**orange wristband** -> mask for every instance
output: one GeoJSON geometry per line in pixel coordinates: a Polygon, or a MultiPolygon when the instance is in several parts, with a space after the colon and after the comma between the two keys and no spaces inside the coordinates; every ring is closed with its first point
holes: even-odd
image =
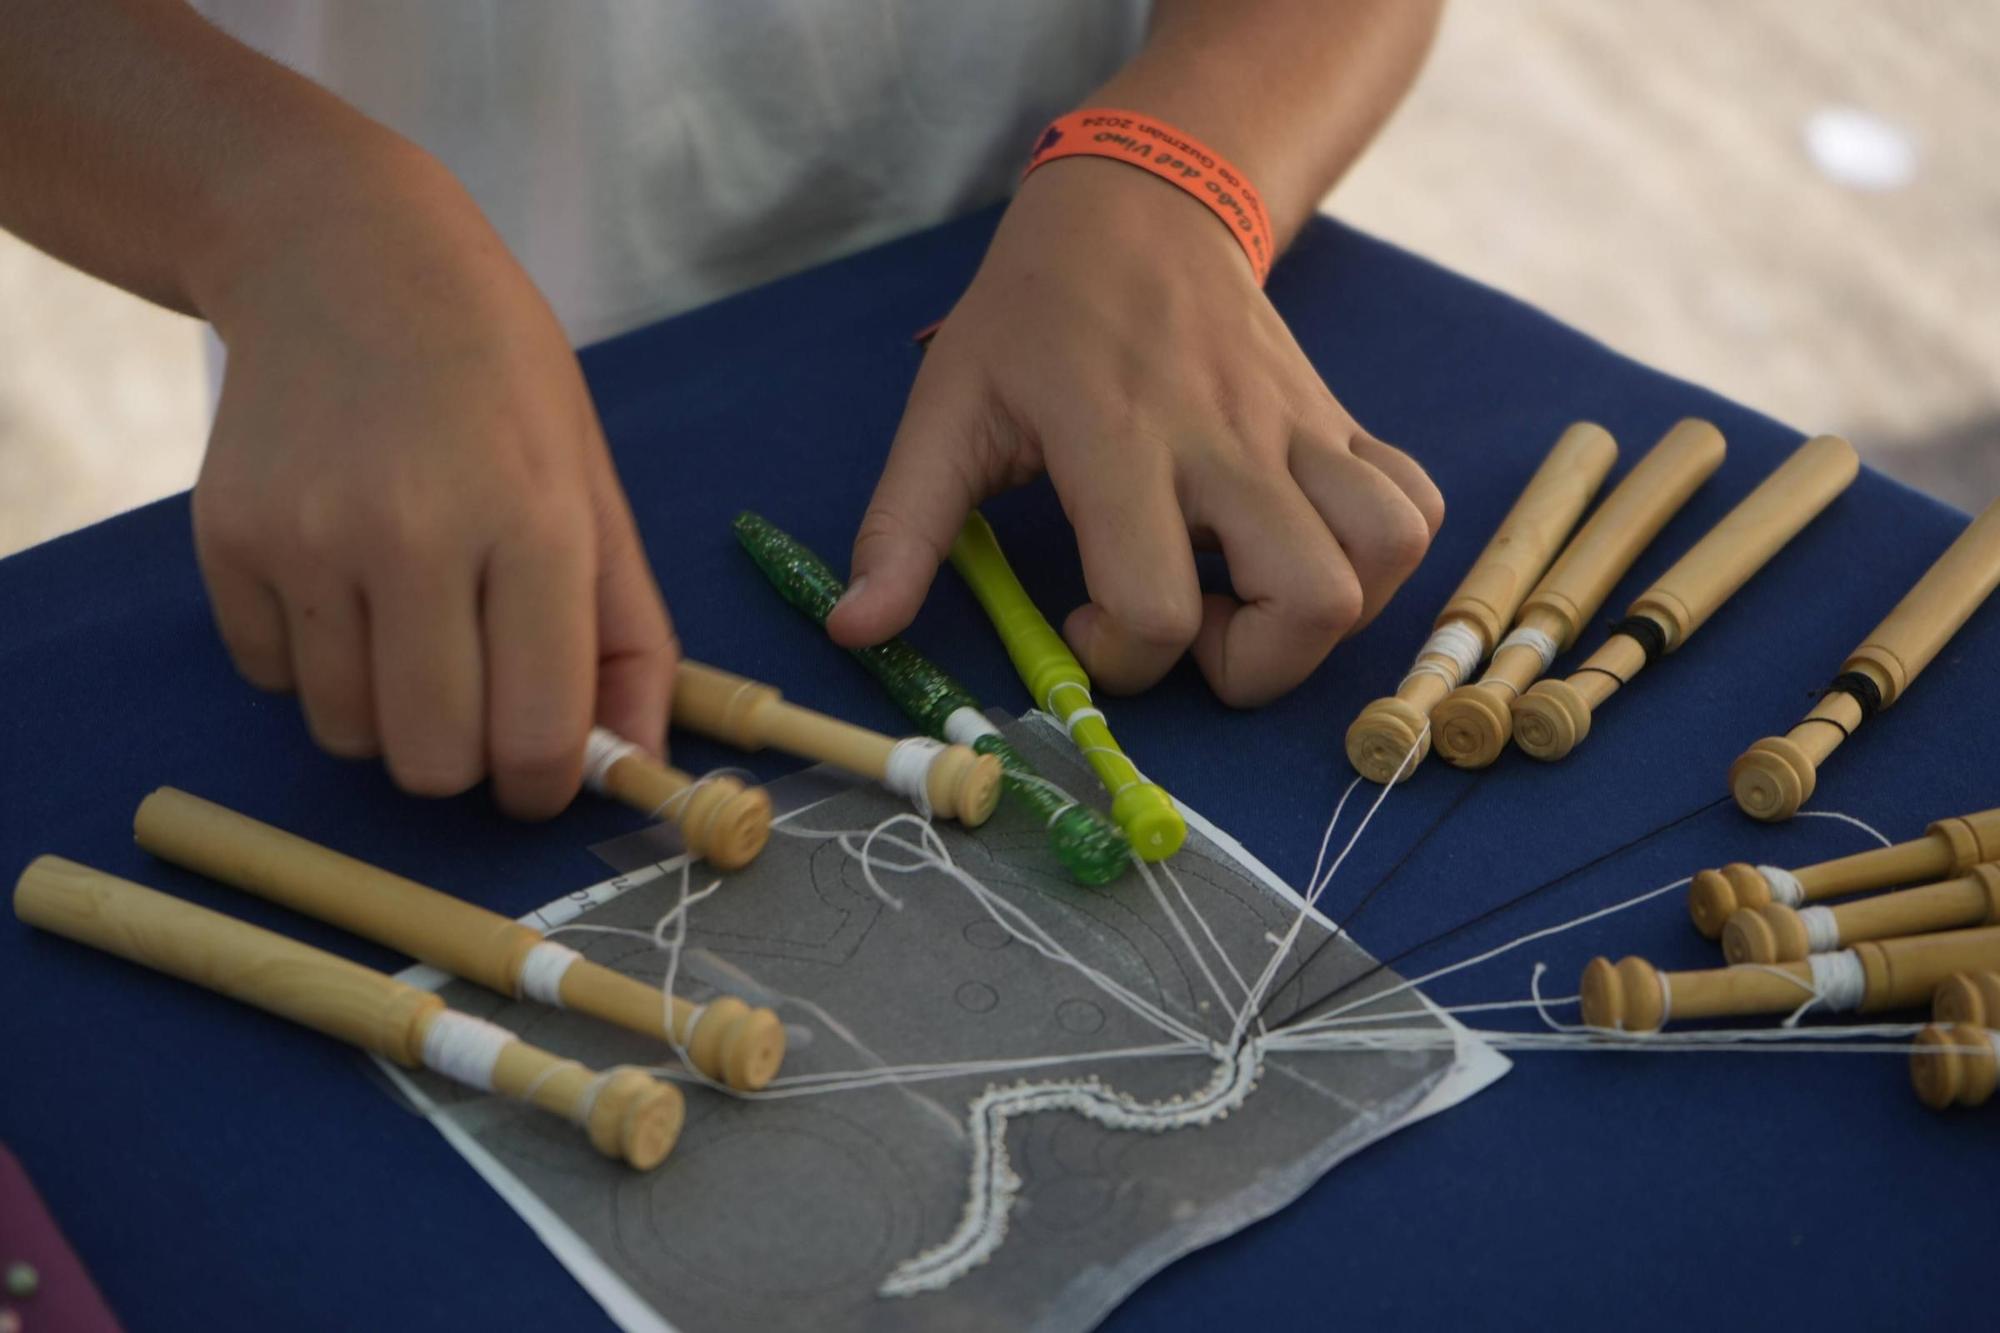
{"type": "Polygon", "coordinates": [[[1264,205],[1256,190],[1230,163],[1201,142],[1163,122],[1132,111],[1088,107],[1057,118],[1044,132],[1022,176],[1051,161],[1074,156],[1097,156],[1128,163],[1173,184],[1204,204],[1226,225],[1244,251],[1258,285],[1264,284],[1274,258],[1271,232],[1264,205]]]}

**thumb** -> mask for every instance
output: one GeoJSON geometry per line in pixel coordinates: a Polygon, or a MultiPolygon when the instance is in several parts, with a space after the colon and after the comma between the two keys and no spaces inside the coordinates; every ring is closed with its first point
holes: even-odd
{"type": "Polygon", "coordinates": [[[990,433],[991,412],[983,411],[977,388],[954,392],[940,382],[928,386],[921,373],[853,547],[850,588],[830,615],[826,627],[831,637],[844,647],[877,644],[906,628],[918,613],[938,569],[970,510],[998,487],[993,462],[999,456],[990,433]]]}

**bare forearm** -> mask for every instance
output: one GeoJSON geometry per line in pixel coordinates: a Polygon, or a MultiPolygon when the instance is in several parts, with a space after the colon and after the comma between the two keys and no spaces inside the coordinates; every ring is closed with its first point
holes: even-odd
{"type": "Polygon", "coordinates": [[[1361,153],[1411,85],[1430,44],[1443,0],[1160,0],[1145,49],[1089,101],[1154,114],[1203,140],[1236,164],[1261,191],[1281,248],[1361,153]]]}
{"type": "Polygon", "coordinates": [[[177,0],[29,0],[10,9],[7,40],[0,43],[0,226],[73,265],[173,309],[212,316],[219,290],[287,216],[307,216],[311,192],[344,173],[416,169],[422,154],[322,89],[227,37],[177,0]]]}

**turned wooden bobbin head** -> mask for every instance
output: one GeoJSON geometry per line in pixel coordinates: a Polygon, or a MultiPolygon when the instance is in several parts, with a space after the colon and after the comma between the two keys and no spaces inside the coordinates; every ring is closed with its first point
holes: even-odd
{"type": "Polygon", "coordinates": [[[1518,746],[1534,758],[1545,760],[1558,760],[1565,757],[1589,735],[1593,710],[1580,691],[1567,680],[1543,679],[1512,704],[1514,740],[1518,746]]]}
{"type": "Polygon", "coordinates": [[[735,996],[723,996],[706,1005],[687,1040],[689,1059],[702,1071],[715,1071],[728,1086],[741,1090],[756,1090],[767,1086],[782,1062],[786,1047],[786,1035],[780,1018],[769,1008],[753,1008],[735,996]]]}
{"type": "Polygon", "coordinates": [[[649,1170],[665,1159],[676,1143],[684,1123],[685,1103],[678,1090],[632,1067],[622,1067],[609,1071],[590,1104],[583,1126],[593,1146],[604,1155],[618,1157],[639,1170],[649,1170]]]}
{"type": "Polygon", "coordinates": [[[747,787],[733,776],[721,775],[698,781],[691,789],[677,822],[690,853],[724,871],[739,869],[753,861],[768,842],[772,812],[769,796],[759,787],[747,787]]]}
{"type": "Polygon", "coordinates": [[[1414,705],[1397,697],[1386,697],[1370,703],[1349,727],[1344,742],[1352,766],[1372,783],[1387,784],[1401,774],[1406,778],[1428,754],[1433,745],[1425,730],[1428,719],[1414,705]]]}
{"type": "Polygon", "coordinates": [[[1450,763],[1462,767],[1484,767],[1494,762],[1504,750],[1512,734],[1513,718],[1510,706],[1514,697],[1510,688],[1501,684],[1482,682],[1459,687],[1438,705],[1431,718],[1433,749],[1450,763]]]}
{"type": "Polygon", "coordinates": [[[1991,1029],[2000,1029],[2000,972],[1978,971],[1954,974],[1941,983],[1933,994],[1933,1019],[1939,1023],[1967,1023],[1991,1029]]]}
{"type": "Polygon", "coordinates": [[[1955,1105],[1978,1106],[1991,1099],[2000,1080],[2000,1053],[1991,1030],[1967,1022],[1948,1025],[1932,1024],[1918,1034],[1910,1060],[1910,1079],[1918,1098],[1930,1109],[1941,1110],[1955,1105]]]}
{"type": "Polygon", "coordinates": [[[1582,1018],[1591,1027],[1637,1032],[1657,1032],[1666,1020],[1666,995],[1657,969],[1646,960],[1634,956],[1625,958],[1614,964],[1604,956],[1593,959],[1587,966],[1580,986],[1582,1018]]]}
{"type": "Polygon", "coordinates": [[[1812,757],[1798,744],[1786,736],[1772,736],[1760,740],[1733,762],[1727,774],[1731,793],[1739,808],[1752,817],[1769,823],[1791,819],[1815,791],[1816,766],[1812,757]]]}
{"type": "Polygon", "coordinates": [[[999,799],[1003,769],[997,757],[977,753],[965,745],[954,743],[932,761],[926,783],[926,793],[936,814],[973,826],[981,824],[991,816],[999,799]]]}
{"type": "Polygon", "coordinates": [[[1747,863],[1731,863],[1719,869],[1702,870],[1693,878],[1689,898],[1689,914],[1698,931],[1706,938],[1719,939],[1729,919],[1740,910],[1762,906],[1773,901],[1771,890],[1762,872],[1747,863]]]}
{"type": "Polygon", "coordinates": [[[1724,956],[1730,964],[1752,963],[1765,964],[1806,958],[1811,951],[1810,938],[1804,922],[1796,910],[1783,904],[1772,902],[1739,910],[1729,917],[1721,934],[1724,956]]]}

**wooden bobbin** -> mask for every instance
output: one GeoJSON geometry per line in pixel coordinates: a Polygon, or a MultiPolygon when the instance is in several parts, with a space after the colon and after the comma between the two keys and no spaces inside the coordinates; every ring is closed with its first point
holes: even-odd
{"type": "MultiPolygon", "coordinates": [[[[1616,460],[1616,443],[1607,431],[1591,422],[1572,424],[1556,442],[1434,623],[1434,632],[1455,625],[1478,641],[1480,660],[1492,651],[1536,581],[1541,578],[1616,460]]],[[[1379,784],[1394,780],[1399,770],[1411,772],[1431,749],[1426,725],[1434,708],[1459,683],[1458,664],[1445,654],[1423,651],[1394,694],[1374,701],[1364,708],[1346,733],[1346,753],[1358,773],[1379,784]]]]}
{"type": "Polygon", "coordinates": [[[1964,1022],[1991,1029],[2000,1029],[2000,971],[1957,972],[1939,984],[1932,997],[1932,1018],[1939,1023],[1964,1022]]]}
{"type": "Polygon", "coordinates": [[[772,809],[768,795],[760,787],[749,787],[730,775],[716,775],[700,780],[633,747],[607,765],[597,785],[604,794],[653,818],[669,820],[676,826],[689,853],[725,871],[738,869],[752,862],[768,841],[772,809]]]}
{"type": "MultiPolygon", "coordinates": [[[[1841,666],[1841,676],[1859,675],[1871,684],[1882,709],[1893,704],[2000,582],[2000,501],[1995,501],[1952,543],[1910,591],[1841,666]]],[[[1815,791],[1817,767],[1866,719],[1862,703],[1851,693],[1833,689],[1788,734],[1760,739],[1729,768],[1729,787],[1740,809],[1753,818],[1774,822],[1791,818],[1815,791]]]]}
{"type": "MultiPolygon", "coordinates": [[[[421,1067],[432,1026],[451,1015],[439,996],[272,932],[55,856],[42,856],[30,864],[17,883],[12,903],[20,920],[257,1007],[411,1068],[421,1067]]],[[[546,1108],[582,1128],[597,1151],[643,1170],[655,1166],[669,1154],[681,1129],[685,1105],[677,1089],[627,1067],[601,1074],[517,1039],[503,1046],[491,1070],[492,1091],[546,1108]]]]}
{"type": "MultiPolygon", "coordinates": [[[[1922,838],[1803,867],[1789,873],[1797,883],[1802,901],[1815,901],[1904,884],[1929,882],[1968,872],[1976,864],[2000,860],[2000,807],[1933,822],[1922,838]]],[[[1718,938],[1731,914],[1774,901],[1774,893],[1764,868],[1736,862],[1719,869],[1702,870],[1694,876],[1689,893],[1689,914],[1697,929],[1707,938],[1718,938]]]]}
{"type": "MultiPolygon", "coordinates": [[[[1739,966],[1664,974],[1643,958],[1627,957],[1616,963],[1599,956],[1586,967],[1581,982],[1582,1017],[1590,1026],[1631,1031],[1657,1031],[1665,1020],[1793,1012],[1814,995],[1813,970],[1807,961],[1739,966]]],[[[1954,972],[2000,968],[2000,926],[1858,943],[1849,950],[1862,969],[1863,990],[1858,1010],[1868,1012],[1925,1004],[1938,984],[1954,972]]]]}
{"type": "Polygon", "coordinates": [[[1911,889],[1863,898],[1835,907],[1808,907],[1804,911],[1827,914],[1821,919],[1833,937],[1816,942],[1801,911],[1777,902],[1743,909],[1730,916],[1722,936],[1723,952],[1730,963],[1767,963],[1803,959],[1813,952],[1848,946],[1858,941],[1898,937],[2000,923],[2000,865],[1975,866],[1969,875],[1911,889]]]}
{"type": "MultiPolygon", "coordinates": [[[[1634,467],[1578,531],[1526,600],[1511,635],[1545,635],[1559,653],[1572,644],[1581,626],[1597,613],[1608,593],[1668,521],[1722,462],[1726,448],[1721,434],[1709,423],[1689,418],[1677,424],[1634,467]]],[[[1542,654],[1533,645],[1502,640],[1480,681],[1454,689],[1431,714],[1433,748],[1448,762],[1467,769],[1485,767],[1498,758],[1512,735],[1512,704],[1547,668],[1542,654]]]]}
{"type": "Polygon", "coordinates": [[[1972,1023],[1930,1024],[1916,1036],[1910,1062],[1911,1083],[1920,1101],[1933,1110],[1943,1110],[1955,1105],[1978,1106],[1990,1100],[2000,1083],[2000,1032],[1972,1023]]]}
{"type": "MultiPolygon", "coordinates": [[[[1839,436],[1821,435],[1805,442],[1628,608],[1627,618],[1649,622],[1658,633],[1657,653],[1676,652],[1728,599],[1854,480],[1860,463],[1851,445],[1839,436]]],[[[1532,757],[1550,762],[1567,756],[1589,733],[1593,712],[1648,665],[1647,645],[1628,633],[1615,633],[1567,680],[1544,679],[1512,703],[1515,743],[1532,757]]]]}
{"type": "MultiPolygon", "coordinates": [[[[673,723],[749,751],[769,747],[837,767],[880,782],[889,780],[891,756],[899,740],[786,702],[777,688],[685,659],[678,666],[673,701],[673,723]]],[[[973,827],[991,816],[999,798],[1002,767],[998,759],[952,743],[931,763],[924,788],[933,812],[973,827]]]]}
{"type": "MultiPolygon", "coordinates": [[[[165,860],[337,926],[513,999],[522,994],[523,967],[531,950],[544,941],[540,931],[175,788],[160,788],[141,802],[133,822],[138,845],[165,860]]],[[[579,956],[563,970],[557,992],[564,1007],[687,1048],[697,1070],[740,1091],[767,1086],[782,1062],[786,1037],[776,1013],[727,996],[702,1006],[579,956]]]]}

